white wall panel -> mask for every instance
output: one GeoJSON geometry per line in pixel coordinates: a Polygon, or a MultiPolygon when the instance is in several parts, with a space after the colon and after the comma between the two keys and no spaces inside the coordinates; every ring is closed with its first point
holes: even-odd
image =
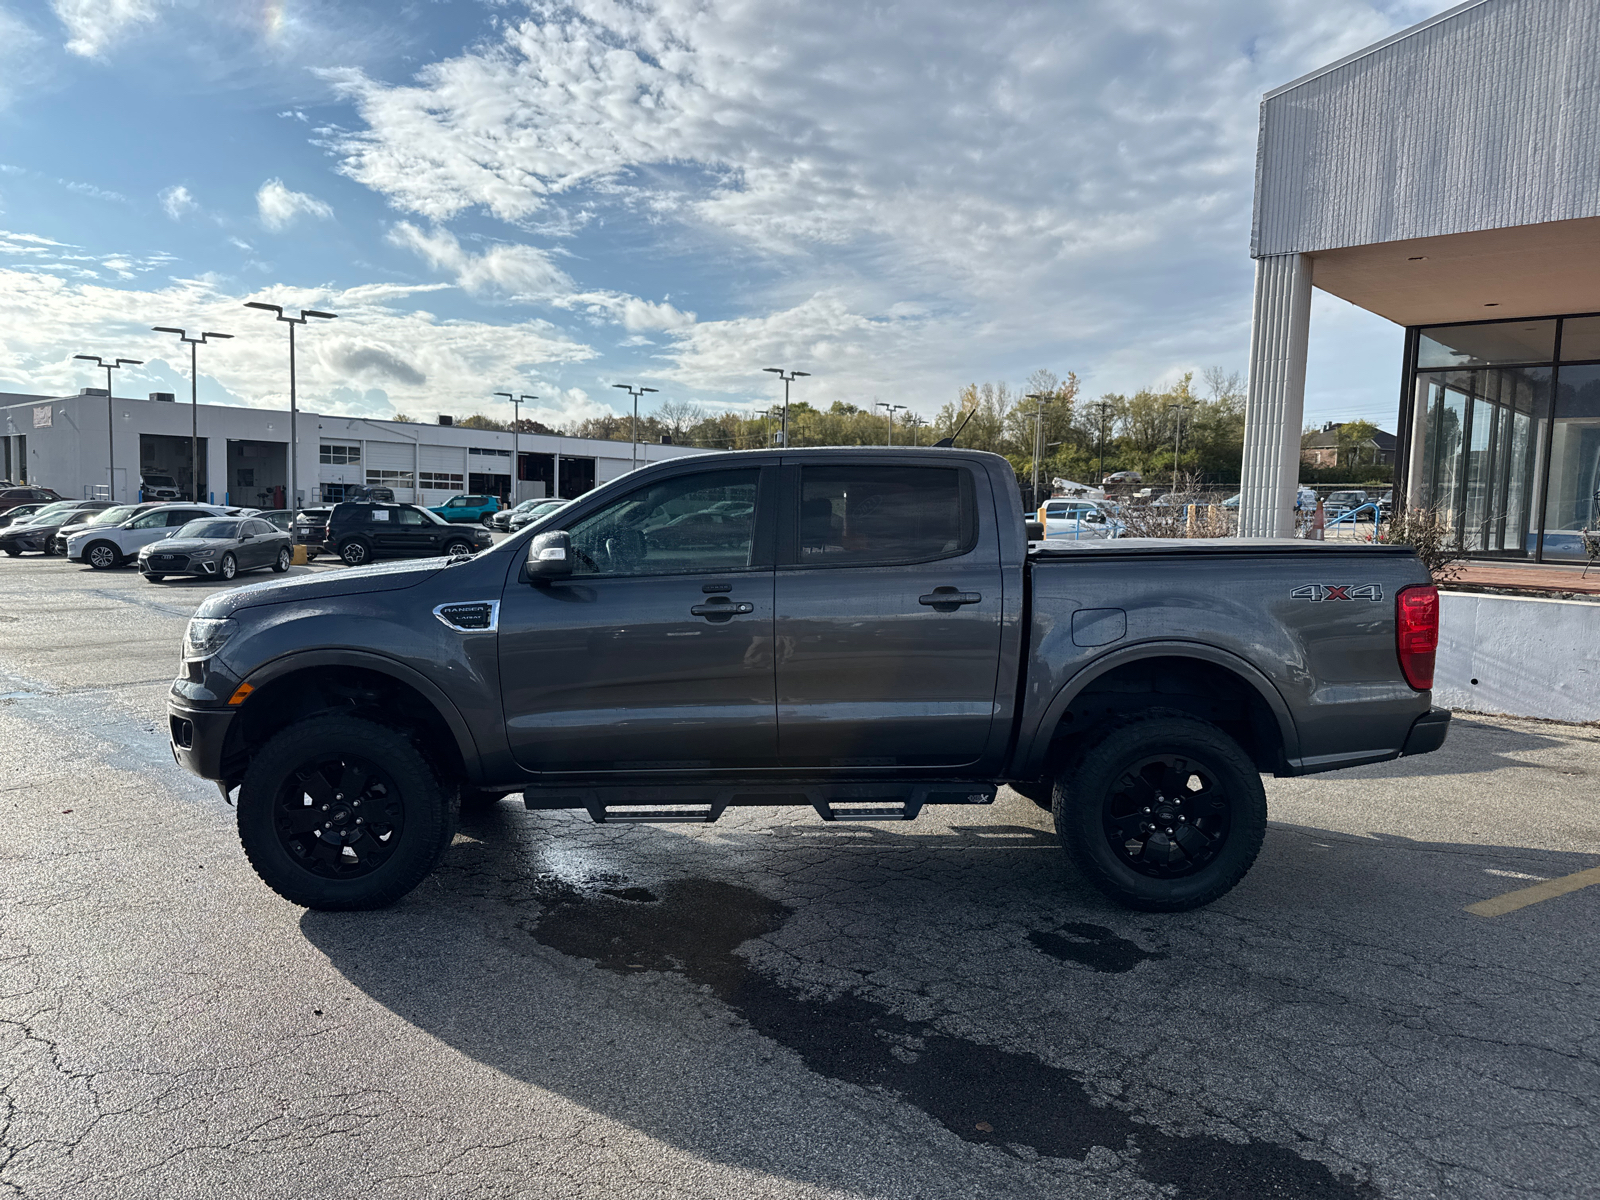
{"type": "Polygon", "coordinates": [[[1600,4],[1593,0],[1471,0],[1465,4],[1346,59],[1267,94],[1262,104],[1252,254],[1263,257],[1600,215],[1600,4]]]}
{"type": "Polygon", "coordinates": [[[409,443],[404,443],[367,440],[365,444],[365,467],[374,470],[399,470],[412,473],[415,466],[415,447],[409,443]]]}

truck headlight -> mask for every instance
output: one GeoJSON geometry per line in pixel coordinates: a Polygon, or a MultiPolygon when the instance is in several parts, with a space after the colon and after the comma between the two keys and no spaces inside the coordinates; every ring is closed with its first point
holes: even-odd
{"type": "Polygon", "coordinates": [[[230,618],[214,619],[194,617],[190,620],[185,633],[183,647],[183,657],[185,661],[200,661],[214,656],[237,630],[237,623],[230,618]]]}

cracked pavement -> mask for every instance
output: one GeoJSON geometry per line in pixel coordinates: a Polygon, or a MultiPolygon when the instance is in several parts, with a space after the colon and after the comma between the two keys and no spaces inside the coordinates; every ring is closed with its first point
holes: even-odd
{"type": "Polygon", "coordinates": [[[1440,754],[1308,779],[1267,781],[1272,823],[1260,861],[1239,889],[1204,911],[1174,916],[1127,913],[1104,902],[1063,861],[1045,813],[1006,790],[992,807],[928,810],[912,824],[824,826],[807,810],[733,810],[714,826],[595,826],[579,813],[529,813],[512,799],[467,819],[441,870],[394,909],[372,914],[311,914],[278,900],[248,870],[218,792],[171,763],[162,705],[184,621],[213,584],[148,585],[136,577],[27,556],[0,565],[0,1194],[29,1197],[1047,1197],[1592,1197],[1600,1144],[1600,984],[1592,961],[1600,887],[1489,919],[1463,912],[1465,904],[1600,863],[1600,730],[1533,722],[1461,717],[1440,754]]]}

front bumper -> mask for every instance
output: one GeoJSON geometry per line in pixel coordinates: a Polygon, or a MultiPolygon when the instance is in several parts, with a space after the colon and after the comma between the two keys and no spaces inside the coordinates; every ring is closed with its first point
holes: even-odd
{"type": "Polygon", "coordinates": [[[216,558],[196,561],[185,554],[140,556],[137,566],[141,574],[174,575],[185,574],[203,577],[214,576],[217,570],[216,558]]]}
{"type": "Polygon", "coordinates": [[[1432,752],[1441,748],[1446,739],[1452,714],[1448,709],[1434,708],[1415,719],[1400,753],[1402,757],[1432,752]]]}
{"type": "Polygon", "coordinates": [[[169,734],[172,751],[178,765],[204,779],[218,781],[226,779],[223,768],[224,748],[231,723],[237,715],[236,710],[189,707],[168,700],[169,734]]]}
{"type": "Polygon", "coordinates": [[[0,539],[0,550],[28,552],[41,552],[46,549],[48,538],[43,536],[32,536],[26,537],[17,536],[0,539]]]}

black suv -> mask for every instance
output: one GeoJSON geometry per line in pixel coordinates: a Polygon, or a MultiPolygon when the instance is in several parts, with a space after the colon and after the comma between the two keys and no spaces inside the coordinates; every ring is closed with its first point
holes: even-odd
{"type": "Polygon", "coordinates": [[[382,557],[422,557],[465,555],[488,549],[494,544],[490,532],[485,528],[450,524],[425,508],[414,505],[359,501],[339,503],[329,516],[323,545],[334,551],[347,565],[357,566],[382,557]]]}

